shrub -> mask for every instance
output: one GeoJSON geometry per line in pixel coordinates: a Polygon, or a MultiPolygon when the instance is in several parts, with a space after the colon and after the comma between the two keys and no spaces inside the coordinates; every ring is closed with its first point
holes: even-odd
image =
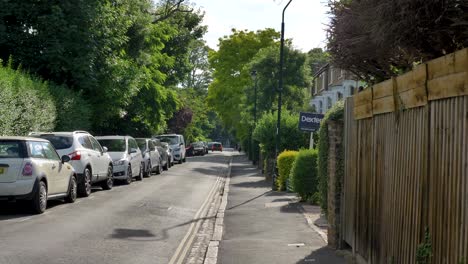
{"type": "Polygon", "coordinates": [[[0,60],[0,130],[0,134],[7,135],[26,135],[32,131],[50,131],[54,129],[56,118],[56,108],[48,87],[48,83],[24,73],[20,69],[14,70],[9,67],[3,67],[0,60]]]}
{"type": "MultiPolygon", "coordinates": [[[[281,118],[281,139],[280,152],[286,149],[296,150],[307,145],[308,139],[308,134],[303,132],[298,129],[299,123],[299,116],[292,114],[288,111],[284,111],[281,118]]],[[[266,157],[274,157],[275,153],[276,126],[277,120],[277,113],[265,113],[260,119],[253,133],[253,138],[259,142],[262,153],[264,153],[266,157]]]]}
{"type": "Polygon", "coordinates": [[[313,197],[313,196],[317,191],[318,180],[317,177],[317,158],[318,154],[316,150],[309,149],[311,150],[300,150],[296,157],[295,161],[292,168],[290,176],[294,190],[301,198],[302,201],[306,201],[313,197]]]}
{"type": "Polygon", "coordinates": [[[91,106],[87,101],[83,99],[80,93],[77,93],[64,86],[48,85],[53,98],[57,111],[55,131],[89,130],[91,127],[91,120],[92,110],[91,106]]]}
{"type": "MultiPolygon", "coordinates": [[[[319,130],[318,149],[318,177],[319,185],[318,190],[320,194],[320,204],[323,212],[327,213],[328,197],[328,161],[329,145],[328,124],[328,120],[337,121],[343,120],[344,110],[344,101],[339,101],[327,112],[322,122],[319,130]]],[[[340,184],[343,176],[344,169],[343,150],[339,149],[338,151],[336,168],[337,170],[337,184],[340,184]]],[[[337,186],[337,191],[340,190],[341,186],[337,186]]]]}
{"type": "Polygon", "coordinates": [[[298,153],[297,151],[291,151],[285,150],[287,151],[284,151],[278,156],[277,161],[278,170],[279,176],[277,180],[277,185],[279,190],[282,191],[286,190],[286,185],[295,159],[298,153]]]}

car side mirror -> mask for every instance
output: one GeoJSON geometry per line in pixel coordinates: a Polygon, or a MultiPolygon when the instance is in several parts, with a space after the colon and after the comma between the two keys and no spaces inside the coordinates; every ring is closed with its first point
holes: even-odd
{"type": "Polygon", "coordinates": [[[103,153],[107,153],[108,152],[108,148],[107,147],[103,147],[103,153]]]}
{"type": "Polygon", "coordinates": [[[61,158],[62,163],[68,162],[72,159],[67,155],[63,155],[61,158]]]}

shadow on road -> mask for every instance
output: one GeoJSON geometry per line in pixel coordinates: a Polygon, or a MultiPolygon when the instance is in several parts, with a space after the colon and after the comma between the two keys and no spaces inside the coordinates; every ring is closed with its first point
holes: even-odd
{"type": "Polygon", "coordinates": [[[272,191],[268,191],[264,193],[250,199],[237,205],[235,205],[226,209],[226,210],[230,210],[241,206],[253,201],[261,197],[266,195],[272,191]]]}
{"type": "Polygon", "coordinates": [[[112,238],[121,239],[140,238],[145,238],[154,237],[156,236],[150,232],[152,231],[141,229],[131,229],[117,228],[119,229],[114,229],[114,234],[111,235],[112,238]]]}
{"type": "Polygon", "coordinates": [[[295,263],[298,264],[307,264],[311,263],[330,264],[342,264],[346,263],[344,258],[337,255],[336,254],[331,248],[325,247],[323,247],[316,250],[312,251],[310,255],[299,261],[295,263]]]}

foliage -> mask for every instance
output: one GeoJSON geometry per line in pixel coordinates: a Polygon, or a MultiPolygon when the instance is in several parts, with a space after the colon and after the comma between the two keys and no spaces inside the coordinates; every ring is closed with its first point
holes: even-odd
{"type": "MultiPolygon", "coordinates": [[[[284,111],[281,117],[281,144],[279,150],[281,152],[286,149],[293,150],[297,150],[307,145],[308,135],[302,132],[298,129],[299,123],[298,115],[291,114],[289,111],[284,111]]],[[[258,122],[258,124],[253,133],[253,138],[259,142],[262,153],[264,153],[266,158],[274,158],[275,152],[275,146],[277,115],[274,113],[265,113],[258,122]]]]}
{"type": "Polygon", "coordinates": [[[91,120],[92,110],[90,104],[83,98],[81,94],[73,91],[63,85],[60,86],[49,83],[49,90],[57,110],[56,118],[55,131],[91,130],[91,120]]]}
{"type": "Polygon", "coordinates": [[[233,29],[231,35],[220,39],[218,51],[214,51],[210,52],[209,59],[210,64],[213,69],[213,82],[210,84],[208,94],[208,102],[218,114],[227,128],[236,128],[241,118],[241,112],[239,109],[245,95],[243,93],[245,87],[253,85],[249,70],[246,66],[257,53],[261,49],[273,45],[279,37],[279,33],[272,29],[260,30],[256,32],[250,31],[238,31],[233,29]]]}
{"type": "Polygon", "coordinates": [[[468,2],[457,0],[397,0],[393,1],[381,0],[365,0],[361,1],[329,0],[331,19],[328,31],[328,48],[334,64],[341,68],[348,70],[358,75],[362,79],[372,83],[387,79],[411,68],[413,64],[436,58],[468,46],[468,2]]]}
{"type": "MultiPolygon", "coordinates": [[[[344,101],[339,101],[327,112],[322,121],[320,127],[319,131],[318,148],[318,175],[319,187],[318,189],[321,196],[320,200],[320,204],[323,212],[327,212],[328,198],[328,178],[329,170],[328,172],[329,146],[328,121],[342,121],[344,113],[344,101]]],[[[344,172],[344,164],[343,149],[339,148],[336,156],[337,160],[336,165],[337,191],[341,190],[341,184],[344,172]]]]}
{"type": "MultiPolygon", "coordinates": [[[[166,126],[165,121],[181,107],[176,91],[171,88],[178,84],[190,71],[188,58],[189,44],[202,37],[207,28],[201,25],[203,15],[199,10],[195,10],[182,0],[175,1],[164,0],[157,5],[150,0],[80,1],[69,0],[57,1],[48,0],[38,1],[24,0],[26,1],[3,1],[0,10],[0,59],[6,60],[10,56],[15,57],[16,67],[20,64],[30,72],[59,85],[56,92],[57,98],[66,96],[68,87],[81,97],[85,98],[91,110],[92,129],[97,133],[125,133],[137,135],[146,135],[163,130],[166,126]]],[[[59,119],[58,126],[69,129],[70,125],[59,119]]],[[[88,127],[87,121],[83,119],[84,123],[76,125],[80,127],[88,127]]],[[[76,98],[70,105],[84,103],[76,98]]],[[[87,109],[82,114],[87,115],[87,109]]]]}
{"type": "Polygon", "coordinates": [[[294,191],[300,196],[302,201],[310,200],[317,191],[318,180],[317,177],[317,157],[318,155],[317,150],[303,150],[305,149],[299,151],[293,164],[290,177],[294,191]]]}
{"type": "Polygon", "coordinates": [[[316,48],[309,50],[307,53],[307,63],[312,74],[313,75],[322,67],[328,63],[329,61],[329,57],[330,57],[328,52],[322,50],[322,48],[316,48]]]}
{"type": "Polygon", "coordinates": [[[26,135],[32,131],[50,131],[54,128],[56,117],[56,108],[47,83],[37,78],[35,78],[21,72],[22,71],[0,66],[0,130],[2,135],[26,135]]]}
{"type": "Polygon", "coordinates": [[[277,180],[277,185],[279,190],[282,191],[286,190],[286,186],[292,167],[294,161],[298,153],[297,151],[292,151],[284,150],[279,156],[278,154],[277,163],[279,176],[277,180]]]}
{"type": "Polygon", "coordinates": [[[421,264],[429,264],[432,256],[432,243],[431,236],[429,230],[429,228],[426,228],[423,241],[419,246],[418,244],[416,255],[416,263],[421,264]]]}

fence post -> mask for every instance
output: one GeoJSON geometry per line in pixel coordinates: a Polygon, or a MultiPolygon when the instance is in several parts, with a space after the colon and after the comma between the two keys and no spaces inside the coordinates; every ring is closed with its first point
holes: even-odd
{"type": "Polygon", "coordinates": [[[343,164],[343,122],[332,121],[328,121],[329,146],[328,161],[328,225],[329,223],[328,232],[328,244],[333,248],[338,249],[342,247],[341,220],[341,195],[343,171],[344,168],[340,168],[343,164]]]}

